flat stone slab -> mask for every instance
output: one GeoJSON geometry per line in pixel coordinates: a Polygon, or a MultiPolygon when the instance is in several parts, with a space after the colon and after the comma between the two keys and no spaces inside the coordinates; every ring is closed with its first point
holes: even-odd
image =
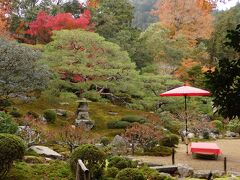
{"type": "Polygon", "coordinates": [[[149,168],[154,169],[158,171],[158,172],[162,172],[172,174],[176,173],[178,170],[178,166],[172,165],[170,166],[153,166],[149,168]]]}
{"type": "Polygon", "coordinates": [[[53,150],[48,147],[44,146],[31,146],[30,149],[31,149],[37,153],[38,154],[48,157],[61,158],[62,156],[60,154],[53,150]]]}

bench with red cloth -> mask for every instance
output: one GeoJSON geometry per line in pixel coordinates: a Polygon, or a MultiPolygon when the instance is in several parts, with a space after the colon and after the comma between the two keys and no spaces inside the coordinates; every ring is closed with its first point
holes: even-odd
{"type": "Polygon", "coordinates": [[[219,155],[222,153],[220,149],[217,145],[216,143],[209,143],[203,142],[199,142],[195,143],[193,141],[190,145],[190,152],[192,152],[192,154],[199,154],[214,155],[218,156],[219,155]]]}

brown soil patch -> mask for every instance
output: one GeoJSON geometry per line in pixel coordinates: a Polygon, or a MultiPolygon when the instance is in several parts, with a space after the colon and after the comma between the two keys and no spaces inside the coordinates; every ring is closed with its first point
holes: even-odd
{"type": "MultiPolygon", "coordinates": [[[[187,164],[191,167],[192,167],[196,170],[223,170],[224,168],[224,157],[227,157],[227,170],[230,171],[239,171],[240,173],[240,139],[222,139],[224,140],[219,140],[215,141],[218,145],[222,151],[222,155],[216,160],[212,160],[198,159],[193,158],[191,154],[187,155],[186,152],[186,145],[182,144],[180,144],[176,150],[175,161],[176,164],[187,164]]],[[[162,165],[170,165],[171,163],[171,156],[165,157],[137,156],[132,157],[136,160],[141,160],[144,162],[148,163],[152,163],[162,165]]]]}

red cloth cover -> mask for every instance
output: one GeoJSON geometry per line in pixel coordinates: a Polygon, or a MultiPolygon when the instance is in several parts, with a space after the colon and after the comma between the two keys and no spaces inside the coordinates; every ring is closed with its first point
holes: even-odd
{"type": "Polygon", "coordinates": [[[190,146],[190,152],[194,153],[203,154],[207,154],[211,155],[212,154],[219,155],[221,154],[221,150],[220,149],[217,145],[216,143],[210,143],[201,142],[197,143],[191,143],[190,146]]]}

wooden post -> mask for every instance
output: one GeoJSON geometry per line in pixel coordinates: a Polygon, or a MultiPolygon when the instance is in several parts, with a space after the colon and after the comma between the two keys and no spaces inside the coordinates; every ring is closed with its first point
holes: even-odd
{"type": "Polygon", "coordinates": [[[77,163],[76,176],[76,180],[80,180],[80,168],[78,163],[77,163]]]}
{"type": "Polygon", "coordinates": [[[176,164],[175,163],[175,150],[176,149],[172,148],[172,165],[176,164]]]}
{"type": "Polygon", "coordinates": [[[226,175],[227,173],[227,159],[228,158],[224,157],[224,171],[226,175]]]}
{"type": "Polygon", "coordinates": [[[76,179],[76,180],[80,180],[81,176],[80,177],[80,172],[83,172],[83,180],[90,180],[90,175],[89,171],[84,164],[80,158],[77,163],[76,179]]]}

